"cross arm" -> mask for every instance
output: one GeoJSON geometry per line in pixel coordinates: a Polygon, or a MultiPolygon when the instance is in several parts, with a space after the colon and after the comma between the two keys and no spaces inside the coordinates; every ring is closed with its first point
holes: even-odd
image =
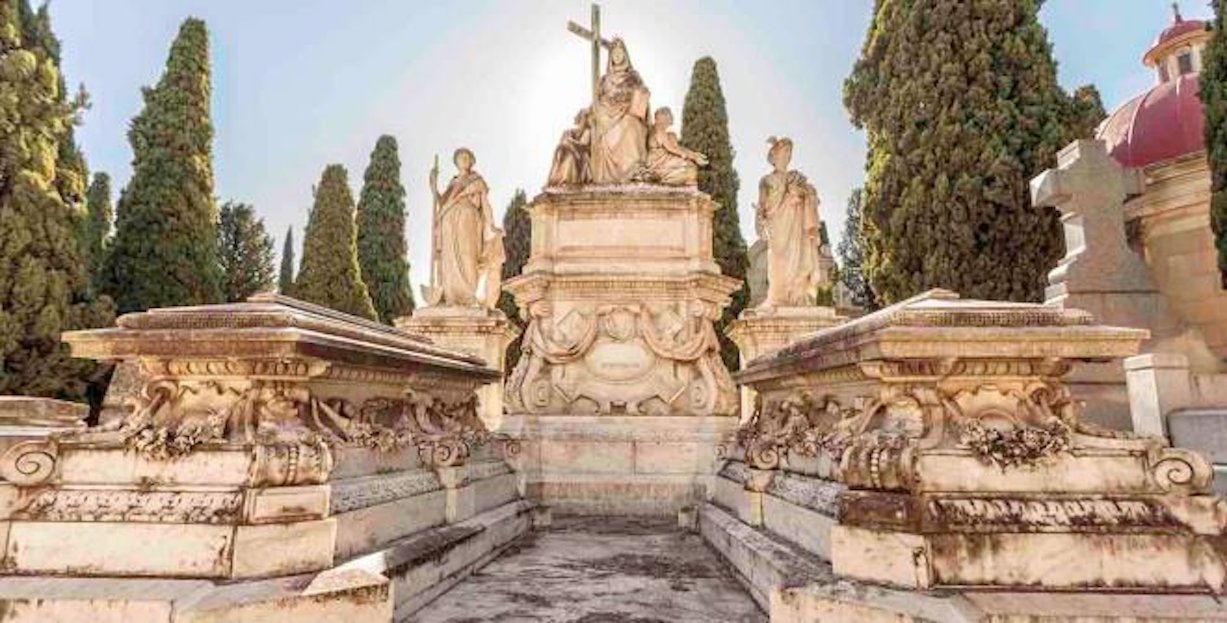
{"type": "MultiPolygon", "coordinates": [[[[569,31],[587,40],[592,41],[594,37],[594,35],[592,31],[578,24],[573,21],[569,21],[567,26],[569,31]]],[[[611,41],[604,38],[600,39],[600,44],[607,49],[611,47],[612,45],[611,41]]]]}

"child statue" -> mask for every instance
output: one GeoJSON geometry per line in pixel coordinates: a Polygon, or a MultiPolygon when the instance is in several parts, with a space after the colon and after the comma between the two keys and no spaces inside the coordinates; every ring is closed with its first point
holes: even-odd
{"type": "Polygon", "coordinates": [[[681,146],[675,133],[669,130],[675,120],[669,107],[663,107],[655,110],[653,127],[648,139],[648,152],[646,162],[649,179],[660,184],[674,186],[696,186],[698,181],[698,167],[708,165],[708,160],[705,155],[681,146]]]}

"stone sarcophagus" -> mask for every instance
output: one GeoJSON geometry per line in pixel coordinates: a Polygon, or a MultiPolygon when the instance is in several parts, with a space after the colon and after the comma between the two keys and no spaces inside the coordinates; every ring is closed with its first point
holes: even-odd
{"type": "MultiPolygon", "coordinates": [[[[370,553],[392,551],[398,541],[434,528],[502,513],[504,541],[527,529],[528,508],[518,498],[515,475],[502,456],[506,447],[477,418],[476,388],[499,377],[480,360],[440,348],[397,330],[284,297],[259,295],[244,303],[153,310],[120,317],[115,328],[65,334],[76,356],[136,365],[140,383],[122,416],[98,427],[56,433],[11,447],[0,459],[0,507],[4,528],[3,571],[9,575],[126,578],[193,578],[231,581],[322,572],[334,573],[323,583],[339,591],[356,575],[382,593],[390,617],[389,578],[403,600],[428,587],[406,584],[391,570],[363,564],[362,571],[329,572],[335,565],[370,553]]],[[[27,589],[0,578],[0,601],[27,589]]],[[[477,559],[502,546],[502,542],[471,546],[477,559]]],[[[338,603],[316,593],[317,617],[338,603]]],[[[117,592],[85,587],[111,597],[141,589],[135,585],[117,592]]],[[[52,604],[65,595],[26,595],[52,604]]],[[[205,600],[217,607],[228,599],[217,594],[205,600]]],[[[263,590],[257,582],[249,591],[254,600],[263,590]]]]}
{"type": "Polygon", "coordinates": [[[1110,361],[1134,354],[1148,334],[1143,330],[1096,325],[1084,311],[1028,304],[962,300],[950,292],[933,291],[849,323],[818,332],[774,354],[753,361],[737,378],[760,393],[756,411],[728,448],[727,462],[715,487],[714,503],[746,523],[782,535],[825,561],[842,578],[910,589],[964,588],[1023,591],[1126,591],[1152,593],[1224,592],[1227,574],[1222,545],[1227,506],[1209,491],[1212,474],[1209,463],[1194,452],[1169,447],[1162,439],[1136,436],[1091,425],[1080,418],[1082,405],[1065,380],[1079,364],[1110,361]]]}
{"type": "Polygon", "coordinates": [[[708,196],[692,188],[641,184],[546,189],[528,207],[532,220],[532,252],[522,274],[506,283],[528,323],[523,333],[521,357],[506,382],[504,431],[522,440],[523,452],[516,465],[525,474],[527,494],[565,511],[669,514],[698,500],[712,472],[719,439],[736,426],[737,392],[721,360],[714,325],[739,282],[721,275],[712,255],[712,221],[715,205],[708,196]]]}

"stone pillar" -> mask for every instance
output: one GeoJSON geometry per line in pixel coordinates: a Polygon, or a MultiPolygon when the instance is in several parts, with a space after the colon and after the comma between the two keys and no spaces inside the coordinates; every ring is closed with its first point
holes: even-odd
{"type": "MultiPolygon", "coordinates": [[[[765,310],[753,308],[744,310],[737,320],[733,321],[726,330],[726,335],[736,343],[740,352],[740,360],[743,368],[757,357],[777,351],[803,336],[821,329],[839,324],[847,319],[838,316],[835,309],[831,307],[816,306],[812,307],[782,307],[765,310]]],[[[743,423],[753,412],[756,393],[753,388],[743,384],[740,388],[740,416],[743,423]]]]}
{"type": "MultiPolygon", "coordinates": [[[[410,333],[428,338],[435,344],[484,359],[489,367],[504,373],[504,360],[507,347],[518,335],[519,331],[500,310],[481,307],[428,307],[415,310],[412,316],[395,319],[396,326],[410,333]]],[[[503,421],[503,381],[499,380],[483,386],[478,392],[479,402],[479,415],[490,430],[497,430],[503,421]]]]}

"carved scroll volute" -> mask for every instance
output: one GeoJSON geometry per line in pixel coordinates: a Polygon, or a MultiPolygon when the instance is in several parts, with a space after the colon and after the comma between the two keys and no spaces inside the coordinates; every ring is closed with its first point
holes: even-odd
{"type": "Polygon", "coordinates": [[[58,473],[58,444],[52,439],[43,439],[22,442],[11,447],[0,457],[0,477],[20,487],[33,487],[49,482],[58,473]]]}
{"type": "Polygon", "coordinates": [[[1187,494],[1204,493],[1209,491],[1214,475],[1212,467],[1205,457],[1193,451],[1177,448],[1157,448],[1148,454],[1147,459],[1148,471],[1158,489],[1165,492],[1187,494]]]}

